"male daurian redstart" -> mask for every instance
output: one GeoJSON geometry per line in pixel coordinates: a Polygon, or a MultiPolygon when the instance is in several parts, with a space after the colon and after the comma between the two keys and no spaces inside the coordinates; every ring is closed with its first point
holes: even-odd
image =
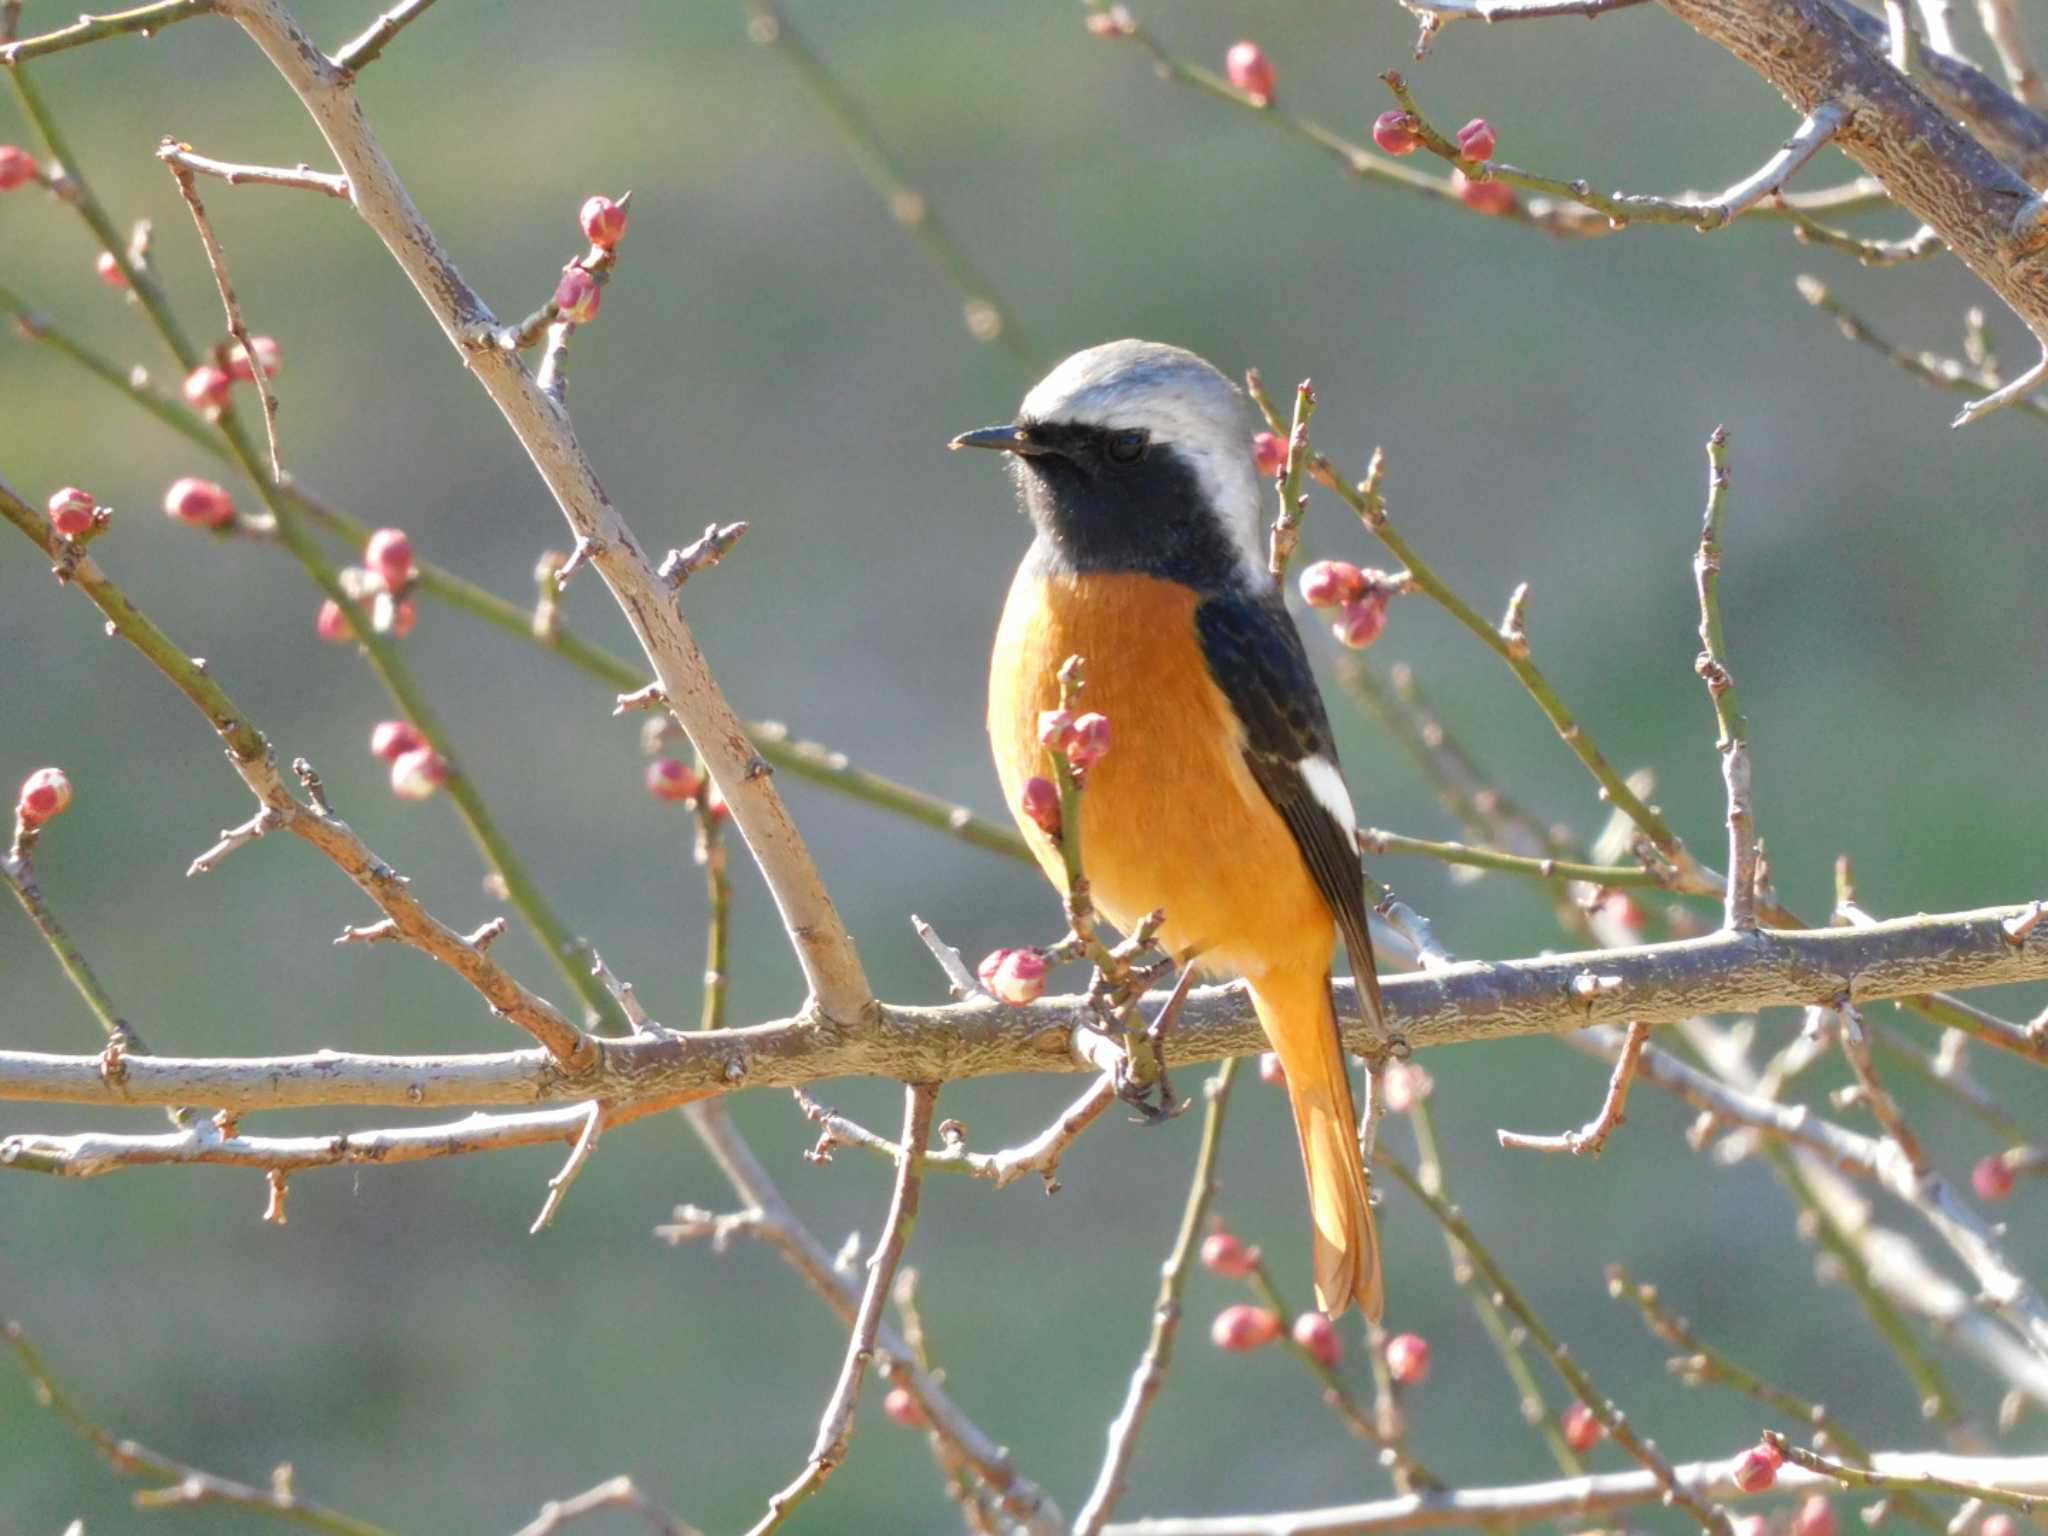
{"type": "Polygon", "coordinates": [[[1036,537],[1015,575],[993,648],[987,722],[1003,790],[1049,879],[1065,884],[1060,852],[1018,809],[1025,780],[1045,771],[1037,720],[1060,703],[1057,671],[1070,655],[1087,659],[1086,707],[1110,717],[1115,745],[1087,774],[1080,843],[1096,908],[1123,930],[1163,907],[1162,946],[1181,962],[1244,979],[1265,1032],[1283,1064],[1307,1176],[1317,1305],[1334,1315],[1355,1299],[1376,1320],[1384,1303],[1377,1239],[1356,1133],[1354,1104],[1330,986],[1333,938],[1341,932],[1372,1021],[1381,1017],[1354,816],[1323,704],[1302,643],[1266,561],[1249,407],[1241,392],[1208,362],[1181,348],[1125,339],[1071,355],[1026,395],[1015,422],[964,434],[952,443],[1006,452],[1036,537]]]}

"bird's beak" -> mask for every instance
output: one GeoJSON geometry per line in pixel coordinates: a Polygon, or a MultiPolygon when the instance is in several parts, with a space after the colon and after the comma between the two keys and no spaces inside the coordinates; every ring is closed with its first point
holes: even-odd
{"type": "Polygon", "coordinates": [[[955,450],[965,447],[976,447],[1009,452],[1027,456],[1041,454],[1047,450],[1030,439],[1024,429],[1014,424],[1002,424],[963,433],[950,441],[949,448],[955,450]]]}

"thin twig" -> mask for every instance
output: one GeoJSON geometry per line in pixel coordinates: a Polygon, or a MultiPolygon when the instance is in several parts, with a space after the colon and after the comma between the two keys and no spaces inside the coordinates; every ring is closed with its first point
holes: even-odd
{"type": "Polygon", "coordinates": [[[50,32],[0,45],[0,66],[12,68],[36,58],[121,35],[140,33],[147,37],[172,24],[207,14],[215,9],[215,0],[159,0],[123,11],[98,15],[80,15],[73,23],[50,32]]]}
{"type": "Polygon", "coordinates": [[[1778,1449],[1788,1462],[1832,1479],[1846,1487],[1954,1495],[2012,1508],[2031,1514],[2048,1502],[2040,1496],[1978,1480],[1942,1476],[1936,1472],[1891,1473],[1847,1464],[1796,1445],[1780,1432],[1765,1430],[1763,1439],[1778,1449]]]}
{"type": "MultiPolygon", "coordinates": [[[[1827,285],[1811,275],[1800,275],[1796,280],[1797,289],[1806,302],[1834,318],[1839,331],[1847,339],[1870,348],[1897,367],[1932,387],[1956,393],[1974,394],[1997,387],[1997,381],[1961,361],[1927,351],[1911,352],[1896,346],[1871,329],[1866,322],[1836,299],[1827,285]]],[[[2018,408],[2034,416],[2048,418],[2048,403],[2035,396],[2027,396],[2014,402],[2018,408]]]]}
{"type": "Polygon", "coordinates": [[[346,177],[315,171],[304,164],[289,168],[228,162],[201,155],[183,143],[166,142],[158,151],[160,160],[196,173],[217,177],[231,186],[264,185],[316,191],[346,202],[350,192],[346,177]]]}
{"type": "Polygon", "coordinates": [[[1508,1149],[1600,1155],[1610,1133],[1624,1122],[1627,1096],[1649,1036],[1649,1026],[1633,1020],[1628,1027],[1624,1044],[1616,1059],[1600,1109],[1593,1120],[1576,1130],[1555,1135],[1538,1135],[1501,1130],[1497,1131],[1498,1144],[1508,1149]]]}
{"type": "Polygon", "coordinates": [[[400,4],[381,14],[371,26],[336,52],[333,63],[350,76],[380,56],[384,49],[401,30],[417,19],[433,4],[435,0],[401,0],[400,4]]]}
{"type": "Polygon", "coordinates": [[[1726,428],[1717,427],[1706,442],[1711,474],[1701,537],[1693,564],[1700,609],[1699,632],[1702,648],[1694,668],[1706,684],[1720,729],[1716,746],[1722,762],[1729,850],[1723,925],[1734,932],[1753,932],[1757,925],[1756,906],[1758,851],[1754,821],[1747,723],[1739,708],[1733,675],[1728,665],[1719,598],[1719,577],[1722,556],[1721,531],[1730,480],[1726,428]]]}
{"type": "Polygon", "coordinates": [[[570,1523],[606,1509],[623,1509],[637,1515],[660,1536],[701,1536],[696,1529],[656,1506],[638,1488],[628,1476],[618,1476],[570,1498],[546,1503],[534,1520],[519,1530],[514,1536],[552,1536],[570,1523]]]}

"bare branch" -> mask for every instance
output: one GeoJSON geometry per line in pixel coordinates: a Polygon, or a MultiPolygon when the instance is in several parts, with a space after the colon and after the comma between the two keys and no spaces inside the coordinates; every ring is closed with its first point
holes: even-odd
{"type": "Polygon", "coordinates": [[[1722,765],[1729,850],[1723,925],[1733,932],[1755,931],[1759,849],[1754,823],[1747,723],[1739,708],[1733,674],[1728,666],[1719,599],[1722,523],[1730,478],[1726,429],[1718,426],[1707,441],[1710,477],[1701,537],[1693,565],[1700,610],[1699,632],[1702,648],[1694,667],[1707,686],[1720,730],[1716,746],[1722,765]]]}
{"type": "Polygon", "coordinates": [[[97,16],[82,14],[69,26],[0,46],[0,66],[9,67],[64,50],[123,35],[139,33],[147,37],[172,24],[214,11],[214,0],[157,0],[127,10],[97,16]]]}
{"type": "Polygon", "coordinates": [[[167,141],[158,151],[159,159],[191,172],[216,177],[232,186],[263,185],[316,191],[346,202],[350,194],[346,177],[315,171],[303,163],[289,168],[227,162],[198,154],[185,144],[167,141]]]}
{"type": "Polygon", "coordinates": [[[698,1531],[652,1504],[629,1478],[620,1475],[568,1499],[550,1502],[542,1507],[535,1520],[520,1529],[515,1536],[552,1536],[569,1524],[604,1509],[624,1509],[636,1514],[659,1536],[701,1536],[698,1531]]]}
{"type": "Polygon", "coordinates": [[[352,75],[381,55],[384,49],[399,32],[418,18],[433,4],[435,0],[402,0],[390,10],[380,15],[369,28],[338,50],[334,57],[334,64],[346,74],[352,75]]]}
{"type": "Polygon", "coordinates": [[[1648,1025],[1631,1021],[1619,1053],[1600,1108],[1594,1119],[1577,1130],[1555,1135],[1534,1135],[1503,1130],[1497,1132],[1498,1143],[1504,1148],[1547,1152],[1564,1151],[1576,1155],[1589,1152],[1598,1157],[1612,1131],[1624,1122],[1627,1098],[1649,1035],[1648,1025]]]}

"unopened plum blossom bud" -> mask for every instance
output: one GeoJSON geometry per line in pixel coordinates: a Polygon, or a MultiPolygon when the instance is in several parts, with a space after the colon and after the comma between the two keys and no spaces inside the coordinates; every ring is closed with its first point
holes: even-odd
{"type": "Polygon", "coordinates": [[[579,213],[579,222],[585,236],[595,246],[608,250],[614,247],[625,231],[628,217],[626,207],[605,196],[595,194],[584,202],[579,213]]]}
{"type": "Polygon", "coordinates": [[[1000,1001],[1016,1006],[1028,1004],[1043,995],[1048,967],[1045,955],[1039,949],[1012,949],[994,950],[982,960],[977,970],[978,978],[985,989],[1000,1001]]]}
{"type": "Polygon", "coordinates": [[[1262,47],[1246,39],[1235,44],[1226,53],[1226,73],[1231,84],[1263,105],[1273,97],[1276,81],[1274,67],[1262,47]]]}
{"type": "Polygon", "coordinates": [[[1382,1075],[1382,1092],[1384,1105],[1390,1113],[1407,1113],[1418,1102],[1426,1099],[1433,1089],[1433,1080],[1425,1069],[1411,1061],[1396,1060],[1389,1063],[1382,1075]]]}
{"type": "Polygon", "coordinates": [[[1485,118],[1479,117],[1471,120],[1456,133],[1456,141],[1462,155],[1469,160],[1484,161],[1493,158],[1497,143],[1495,131],[1485,118]]]}
{"type": "Polygon", "coordinates": [[[1343,1347],[1335,1322],[1321,1311],[1304,1311],[1296,1317],[1292,1330],[1294,1341],[1318,1363],[1327,1367],[1336,1365],[1342,1359],[1343,1347]]]}
{"type": "Polygon", "coordinates": [[[2021,1528],[2015,1516],[2002,1512],[1996,1512],[1986,1517],[1979,1527],[1979,1536],[2021,1536],[2021,1528]]]}
{"type": "Polygon", "coordinates": [[[1038,715],[1037,738],[1040,745],[1053,750],[1064,750],[1072,739],[1074,716],[1066,709],[1043,710],[1038,715]]]}
{"type": "Polygon", "coordinates": [[[196,410],[209,414],[218,413],[228,402],[232,382],[227,372],[209,362],[193,369],[187,376],[183,385],[184,399],[196,410]]]}
{"type": "Polygon", "coordinates": [[[1259,1249],[1245,1244],[1233,1234],[1222,1229],[1208,1234],[1200,1247],[1200,1260],[1204,1267],[1219,1275],[1232,1278],[1240,1278],[1253,1272],[1259,1261],[1259,1249]]]}
{"type": "Polygon", "coordinates": [[[905,1388],[895,1387],[886,1394],[883,1405],[885,1414],[892,1420],[902,1426],[914,1428],[928,1427],[929,1420],[922,1406],[914,1395],[905,1388]]]}
{"type": "Polygon", "coordinates": [[[645,786],[649,794],[657,799],[667,801],[681,801],[693,799],[702,791],[702,781],[687,763],[673,757],[661,757],[649,762],[645,774],[645,786]]]}
{"type": "Polygon", "coordinates": [[[1357,600],[1366,594],[1366,580],[1360,568],[1348,562],[1335,560],[1320,560],[1306,566],[1299,579],[1299,587],[1303,598],[1311,607],[1326,608],[1357,600]]]}
{"type": "Polygon", "coordinates": [[[1574,1402],[1566,1408],[1562,1416],[1562,1430],[1567,1446],[1576,1453],[1582,1454],[1592,1449],[1604,1435],[1605,1429],[1591,1409],[1584,1402],[1574,1402]]]}
{"type": "Polygon", "coordinates": [[[1790,1528],[1792,1536],[1839,1536],[1839,1525],[1832,1502],[1825,1495],[1816,1493],[1808,1497],[1800,1506],[1794,1517],[1790,1528]]]}
{"type": "Polygon", "coordinates": [[[1413,154],[1421,145],[1422,141],[1412,128],[1410,115],[1402,109],[1389,109],[1378,116],[1373,124],[1372,136],[1377,146],[1388,154],[1399,157],[1413,154]]]}
{"type": "Polygon", "coordinates": [[[1971,1178],[1972,1187],[1979,1198],[1988,1201],[2002,1200],[2011,1194],[2015,1183],[2014,1172],[2001,1155],[1991,1155],[1980,1160],[1973,1168],[1971,1178]]]}
{"type": "Polygon", "coordinates": [[[37,172],[37,165],[32,155],[17,145],[0,145],[0,192],[15,190],[35,179],[37,172]]]}
{"type": "Polygon", "coordinates": [[[1051,780],[1041,776],[1034,776],[1027,779],[1019,795],[1019,808],[1025,816],[1049,836],[1057,838],[1061,832],[1061,813],[1058,790],[1051,780]]]}
{"type": "Polygon", "coordinates": [[[164,502],[165,513],[174,519],[194,526],[221,527],[233,522],[235,510],[231,495],[219,484],[197,477],[187,476],[175,481],[167,491],[164,502]]]}
{"type": "Polygon", "coordinates": [[[1261,1055],[1259,1065],[1259,1074],[1262,1082],[1272,1086],[1283,1086],[1286,1081],[1286,1073],[1277,1052],[1266,1052],[1261,1055]]]}
{"type": "Polygon", "coordinates": [[[354,630],[350,620],[338,602],[328,598],[322,602],[316,616],[316,632],[322,640],[332,643],[346,642],[354,637],[354,630]]]}
{"type": "Polygon", "coordinates": [[[1513,187],[1492,179],[1477,181],[1467,178],[1461,170],[1454,170],[1452,178],[1453,189],[1463,202],[1475,211],[1494,216],[1506,215],[1513,212],[1518,204],[1513,187]]]}
{"type": "Polygon", "coordinates": [[[1260,474],[1269,477],[1277,476],[1285,469],[1288,453],[1288,445],[1285,439],[1275,432],[1269,430],[1257,432],[1253,440],[1253,447],[1256,466],[1260,474]]]}
{"type": "Polygon", "coordinates": [[[77,487],[64,487],[51,495],[46,505],[55,531],[66,537],[75,538],[92,529],[97,503],[91,494],[77,487]]]}
{"type": "Polygon", "coordinates": [[[102,282],[116,288],[125,288],[129,286],[129,280],[118,259],[111,251],[102,251],[96,259],[95,268],[96,274],[102,282]]]}
{"type": "Polygon", "coordinates": [[[1269,1309],[1249,1304],[1238,1304],[1226,1308],[1217,1314],[1211,1325],[1211,1342],[1220,1349],[1235,1352],[1250,1351],[1271,1343],[1281,1336],[1282,1329],[1279,1317],[1269,1309]]]}
{"type": "Polygon", "coordinates": [[[386,588],[394,593],[401,591],[410,583],[415,573],[413,553],[408,536],[401,530],[394,528],[381,528],[374,532],[365,545],[364,562],[368,569],[381,578],[386,588]]]}
{"type": "Polygon", "coordinates": [[[378,723],[373,729],[370,740],[370,751],[375,758],[392,763],[399,757],[424,745],[424,739],[411,723],[403,720],[387,720],[378,723]]]}
{"type": "Polygon", "coordinates": [[[38,827],[63,811],[71,801],[71,789],[68,778],[60,768],[46,767],[34,771],[23,783],[19,792],[16,808],[17,819],[25,827],[38,827]]]}
{"type": "Polygon", "coordinates": [[[1109,752],[1111,740],[1111,724],[1107,716],[1091,712],[1077,717],[1073,723],[1071,738],[1066,742],[1065,750],[1069,763],[1076,773],[1084,773],[1109,752]]]}
{"type": "MultiPolygon", "coordinates": [[[[264,335],[250,337],[257,361],[265,378],[274,378],[279,371],[280,349],[274,338],[264,335]]],[[[232,379],[243,382],[253,382],[255,375],[247,353],[239,342],[230,347],[228,355],[228,371],[232,379]]]]}
{"type": "Polygon", "coordinates": [[[560,318],[578,324],[586,323],[597,316],[601,302],[601,289],[589,273],[579,266],[572,265],[564,271],[553,296],[560,318]]]}
{"type": "Polygon", "coordinates": [[[1774,1485],[1777,1473],[1783,1462],[1782,1453],[1766,1440],[1746,1450],[1736,1463],[1732,1474],[1733,1480],[1739,1488],[1748,1493],[1764,1492],[1774,1485]]]}
{"type": "Polygon", "coordinates": [[[1427,1377],[1430,1365],[1430,1351],[1428,1343],[1422,1336],[1412,1333],[1403,1333],[1389,1339],[1385,1347],[1385,1358],[1393,1381],[1405,1386],[1419,1386],[1427,1377]]]}
{"type": "Polygon", "coordinates": [[[446,762],[430,747],[421,746],[402,754],[392,762],[390,782],[393,793],[403,798],[419,800],[430,797],[447,778],[446,762]]]}
{"type": "Polygon", "coordinates": [[[1366,649],[1377,639],[1385,627],[1388,610],[1388,600],[1384,590],[1376,589],[1341,605],[1331,631],[1341,643],[1352,649],[1366,649]]]}

